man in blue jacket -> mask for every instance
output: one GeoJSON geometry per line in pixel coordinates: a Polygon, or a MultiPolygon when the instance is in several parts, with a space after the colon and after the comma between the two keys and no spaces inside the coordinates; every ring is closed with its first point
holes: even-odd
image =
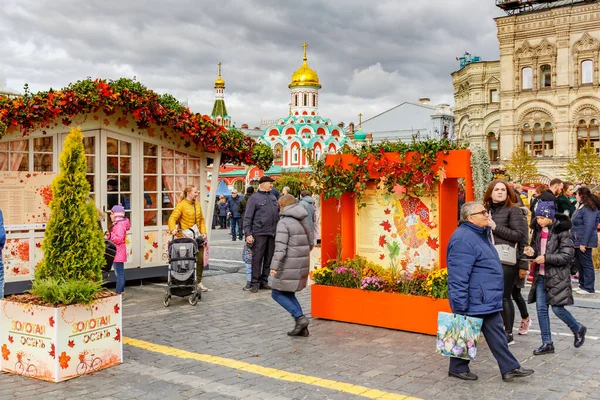
{"type": "MultiPolygon", "coordinates": [[[[479,202],[467,202],[461,208],[459,226],[450,239],[447,251],[447,259],[449,300],[453,313],[475,317],[483,319],[482,331],[486,341],[499,366],[504,381],[512,381],[517,377],[530,376],[535,371],[522,368],[509,350],[501,316],[503,292],[503,269],[496,250],[490,239],[489,216],[484,206],[479,202]]],[[[469,360],[451,357],[449,368],[449,376],[465,380],[477,380],[477,375],[469,371],[469,360]]]]}
{"type": "Polygon", "coordinates": [[[232,241],[236,241],[237,236],[241,241],[242,239],[243,230],[241,224],[241,214],[239,208],[241,197],[239,197],[236,189],[232,189],[231,196],[227,201],[227,208],[228,214],[231,218],[230,220],[232,241]]]}
{"type": "Polygon", "coordinates": [[[4,297],[4,267],[2,255],[2,251],[5,244],[6,238],[6,233],[4,224],[2,211],[0,209],[0,299],[4,297]]]}

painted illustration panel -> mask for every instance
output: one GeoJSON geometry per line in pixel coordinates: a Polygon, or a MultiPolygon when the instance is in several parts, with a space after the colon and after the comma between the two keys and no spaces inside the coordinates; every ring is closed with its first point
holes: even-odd
{"type": "Polygon", "coordinates": [[[7,239],[3,250],[4,274],[6,281],[18,280],[24,277],[29,277],[32,272],[30,269],[30,261],[31,257],[30,240],[27,238],[20,239],[16,238],[14,239],[7,239]]]}
{"type": "Polygon", "coordinates": [[[122,363],[122,348],[121,335],[122,329],[121,296],[113,296],[98,300],[92,305],[73,305],[59,308],[58,342],[56,347],[57,351],[57,358],[59,363],[58,380],[65,380],[122,363]]]}
{"type": "Polygon", "coordinates": [[[162,260],[162,256],[161,251],[159,248],[158,231],[146,231],[144,237],[144,257],[143,264],[151,264],[160,263],[162,260]]]}
{"type": "Polygon", "coordinates": [[[57,312],[55,308],[45,307],[2,300],[2,313],[0,317],[0,332],[2,344],[1,350],[2,356],[2,370],[8,372],[49,381],[54,381],[56,372],[56,356],[55,345],[57,312]]]}
{"type": "Polygon", "coordinates": [[[408,192],[402,187],[397,187],[392,195],[376,188],[372,183],[362,197],[367,206],[360,209],[356,219],[356,244],[357,254],[382,266],[405,270],[410,272],[414,271],[417,267],[429,269],[436,267],[439,259],[439,234],[438,199],[437,192],[430,193],[425,197],[417,197],[412,193],[408,192]]]}
{"type": "Polygon", "coordinates": [[[56,174],[52,172],[6,172],[0,172],[0,185],[3,189],[0,192],[0,203],[2,206],[5,228],[14,230],[19,229],[43,228],[50,217],[49,205],[52,198],[51,184],[56,174]]]}

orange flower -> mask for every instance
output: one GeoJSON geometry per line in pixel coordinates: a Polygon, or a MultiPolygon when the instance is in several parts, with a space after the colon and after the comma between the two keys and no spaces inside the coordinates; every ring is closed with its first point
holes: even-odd
{"type": "Polygon", "coordinates": [[[68,368],[71,357],[66,354],[66,352],[62,352],[60,356],[59,357],[59,364],[62,369],[64,369],[68,368]]]}
{"type": "Polygon", "coordinates": [[[2,356],[5,361],[8,361],[8,358],[11,353],[9,349],[8,349],[6,344],[3,344],[1,350],[2,348],[2,356]]]}

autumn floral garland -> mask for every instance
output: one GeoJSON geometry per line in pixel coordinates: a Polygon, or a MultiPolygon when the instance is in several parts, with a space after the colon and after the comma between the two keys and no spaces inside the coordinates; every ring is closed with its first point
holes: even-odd
{"type": "Polygon", "coordinates": [[[115,81],[108,81],[100,79],[78,81],[60,90],[51,90],[34,94],[29,93],[26,87],[25,96],[14,98],[0,95],[0,139],[10,127],[18,127],[24,135],[36,129],[43,128],[49,129],[56,119],[60,120],[64,126],[69,126],[76,115],[103,112],[108,116],[120,111],[133,116],[139,129],[147,129],[152,124],[169,127],[176,132],[205,148],[208,152],[219,151],[223,152],[223,161],[256,165],[267,170],[272,164],[273,155],[268,145],[257,143],[237,129],[227,129],[216,124],[209,116],[192,113],[188,108],[180,104],[173,96],[166,94],[160,95],[148,89],[140,83],[129,79],[122,78],[115,81]]]}
{"type": "Polygon", "coordinates": [[[372,180],[371,172],[380,177],[375,180],[379,189],[391,194],[401,188],[409,190],[419,197],[432,190],[443,178],[443,166],[437,170],[433,170],[439,153],[446,153],[450,150],[465,149],[461,145],[447,141],[430,140],[411,144],[385,142],[377,145],[369,146],[358,149],[345,149],[342,154],[349,154],[354,156],[354,162],[350,168],[345,168],[342,163],[342,159],[338,157],[332,165],[326,165],[324,160],[318,160],[312,163],[313,170],[312,178],[316,183],[318,192],[323,193],[325,199],[332,198],[340,199],[344,193],[351,193],[355,195],[359,208],[366,205],[362,202],[362,193],[366,190],[368,181],[372,180]],[[399,153],[399,159],[392,161],[385,158],[385,153],[399,153]]]}

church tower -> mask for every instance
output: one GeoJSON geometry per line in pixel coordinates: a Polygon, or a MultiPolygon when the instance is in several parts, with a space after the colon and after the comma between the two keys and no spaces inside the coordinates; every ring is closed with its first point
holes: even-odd
{"type": "Polygon", "coordinates": [[[303,45],[304,50],[303,63],[301,67],[292,75],[292,80],[288,87],[291,89],[291,103],[290,114],[296,116],[308,115],[309,116],[314,116],[318,115],[318,91],[322,86],[319,82],[318,74],[307,65],[307,54],[306,49],[309,44],[305,43],[303,45]]]}
{"type": "Polygon", "coordinates": [[[218,64],[218,77],[215,83],[215,100],[213,108],[211,115],[217,124],[222,126],[229,127],[231,123],[231,118],[232,117],[228,116],[226,107],[224,99],[224,95],[225,83],[221,76],[221,68],[222,64],[220,61],[218,64]]]}

